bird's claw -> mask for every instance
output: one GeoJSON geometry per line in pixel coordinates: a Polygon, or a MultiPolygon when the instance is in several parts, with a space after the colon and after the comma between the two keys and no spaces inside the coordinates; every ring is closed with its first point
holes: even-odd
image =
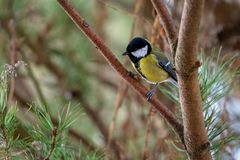
{"type": "Polygon", "coordinates": [[[154,93],[153,91],[149,91],[146,96],[147,97],[147,101],[148,101],[153,97],[154,93]]]}
{"type": "Polygon", "coordinates": [[[136,78],[137,76],[138,75],[130,71],[128,71],[127,75],[133,78],[136,78]]]}

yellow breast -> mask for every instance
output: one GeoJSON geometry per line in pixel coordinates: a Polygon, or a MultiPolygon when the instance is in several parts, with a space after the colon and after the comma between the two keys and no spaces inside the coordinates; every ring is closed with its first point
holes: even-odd
{"type": "Polygon", "coordinates": [[[142,58],[139,62],[139,66],[137,70],[145,77],[145,79],[153,83],[156,83],[161,82],[168,79],[169,78],[169,74],[160,67],[156,58],[154,54],[151,54],[146,57],[142,58]]]}

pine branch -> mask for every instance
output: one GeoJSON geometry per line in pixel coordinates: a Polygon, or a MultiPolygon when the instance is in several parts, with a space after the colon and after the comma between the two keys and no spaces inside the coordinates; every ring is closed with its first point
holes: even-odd
{"type": "Polygon", "coordinates": [[[205,128],[202,110],[202,103],[200,90],[198,78],[198,72],[199,62],[197,59],[197,42],[198,34],[202,11],[204,6],[204,0],[194,1],[196,0],[185,0],[182,18],[180,27],[179,36],[176,54],[176,67],[179,85],[180,101],[182,112],[183,121],[184,129],[184,135],[185,145],[188,155],[189,159],[200,160],[211,160],[210,149],[210,145],[208,141],[207,132],[205,128]]]}
{"type": "Polygon", "coordinates": [[[8,137],[6,131],[5,125],[3,124],[1,124],[2,136],[3,141],[1,143],[5,145],[4,149],[5,151],[4,160],[11,160],[11,158],[9,154],[9,150],[10,146],[9,148],[9,142],[8,137]]]}
{"type": "MultiPolygon", "coordinates": [[[[146,99],[146,95],[148,91],[142,84],[135,79],[129,75],[129,73],[124,67],[116,58],[112,52],[103,42],[91,29],[88,24],[78,13],[68,2],[67,0],[57,0],[58,2],[66,12],[79,28],[86,36],[96,47],[109,63],[122,78],[129,83],[129,85],[135,89],[144,99],[146,99]]],[[[164,105],[156,98],[154,98],[148,101],[162,114],[162,115],[167,121],[174,129],[181,139],[182,141],[183,139],[183,127],[174,114],[164,105]]]]}
{"type": "Polygon", "coordinates": [[[54,127],[52,131],[52,141],[50,149],[46,158],[43,159],[45,160],[49,160],[51,155],[52,155],[54,149],[56,144],[57,128],[58,127],[54,127]]]}
{"type": "MultiPolygon", "coordinates": [[[[96,146],[94,146],[90,140],[83,135],[74,130],[75,129],[70,128],[69,131],[69,135],[75,139],[80,142],[87,148],[91,151],[97,150],[96,146]]],[[[25,110],[25,109],[29,110],[28,105],[29,104],[33,101],[31,100],[25,100],[22,96],[15,92],[14,94],[15,94],[21,108],[25,110]]],[[[52,120],[55,125],[59,123],[58,122],[56,118],[52,117],[52,120]]],[[[23,89],[27,92],[28,92],[27,90],[29,89],[25,88],[23,89]]],[[[32,109],[29,111],[33,111],[32,109]]]]}
{"type": "Polygon", "coordinates": [[[176,47],[177,43],[177,33],[174,25],[173,20],[168,11],[165,5],[164,4],[163,0],[151,0],[154,8],[156,11],[158,15],[159,19],[159,23],[163,22],[162,23],[163,27],[167,35],[167,38],[170,45],[171,53],[172,53],[171,57],[172,62],[174,62],[175,56],[176,47]]]}

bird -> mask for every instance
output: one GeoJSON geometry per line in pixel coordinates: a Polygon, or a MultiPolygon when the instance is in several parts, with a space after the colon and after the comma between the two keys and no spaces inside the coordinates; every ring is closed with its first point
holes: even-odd
{"type": "Polygon", "coordinates": [[[126,48],[126,51],[121,55],[128,56],[134,68],[141,77],[149,83],[154,85],[152,89],[146,94],[147,100],[150,100],[154,94],[156,90],[158,85],[163,82],[170,82],[175,86],[178,88],[178,85],[177,78],[175,70],[173,66],[164,54],[160,53],[157,53],[153,51],[152,46],[149,41],[141,37],[134,37],[129,43],[126,48]]]}

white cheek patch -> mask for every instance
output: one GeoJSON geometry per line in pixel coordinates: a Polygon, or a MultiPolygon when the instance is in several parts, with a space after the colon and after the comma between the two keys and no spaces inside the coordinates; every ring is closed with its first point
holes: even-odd
{"type": "Polygon", "coordinates": [[[134,56],[138,58],[146,56],[148,49],[148,45],[146,45],[146,46],[131,53],[134,55],[134,56]]]}

